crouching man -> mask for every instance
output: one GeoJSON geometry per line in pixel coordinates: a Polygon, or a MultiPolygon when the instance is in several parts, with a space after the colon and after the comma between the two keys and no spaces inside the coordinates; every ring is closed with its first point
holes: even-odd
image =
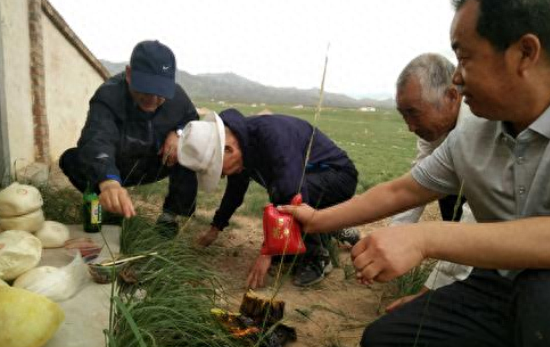
{"type": "MultiPolygon", "coordinates": [[[[228,109],[215,116],[214,112],[201,121],[190,122],[183,131],[178,150],[178,159],[182,165],[196,171],[200,189],[209,191],[215,188],[222,175],[229,177],[224,196],[211,224],[211,228],[200,235],[198,242],[203,246],[209,246],[226,226],[234,212],[242,203],[251,179],[266,188],[271,202],[276,205],[288,204],[297,193],[301,193],[303,201],[320,208],[331,206],[347,200],[354,195],[357,183],[357,172],[353,163],[344,151],[336,146],[327,136],[306,121],[286,115],[244,116],[236,109],[228,109]],[[311,153],[307,155],[311,140],[311,153]]],[[[298,259],[297,266],[293,283],[298,286],[307,286],[320,282],[332,268],[327,247],[328,235],[311,234],[305,237],[306,253],[298,259]]],[[[247,285],[252,288],[265,286],[264,278],[272,262],[271,256],[259,255],[256,260],[247,279],[247,285]]],[[[331,233],[353,244],[359,240],[358,233],[331,233]]]]}

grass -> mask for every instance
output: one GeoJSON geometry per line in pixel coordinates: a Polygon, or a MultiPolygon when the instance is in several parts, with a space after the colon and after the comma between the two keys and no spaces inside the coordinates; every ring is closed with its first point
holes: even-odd
{"type": "Polygon", "coordinates": [[[156,251],[158,255],[133,263],[131,269],[139,280],[138,283],[129,284],[120,283],[120,289],[113,298],[113,308],[114,314],[109,331],[109,346],[196,346],[240,346],[239,341],[233,339],[212,315],[209,310],[215,306],[217,290],[221,287],[216,273],[210,270],[200,251],[191,246],[190,240],[183,238],[167,241],[162,239],[154,229],[153,221],[137,217],[129,220],[125,220],[122,227],[121,244],[122,253],[130,255],[156,251]]]}

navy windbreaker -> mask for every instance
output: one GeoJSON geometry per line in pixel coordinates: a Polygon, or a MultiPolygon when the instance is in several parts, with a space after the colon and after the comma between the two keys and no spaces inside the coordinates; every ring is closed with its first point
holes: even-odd
{"type": "MultiPolygon", "coordinates": [[[[304,202],[309,203],[306,185],[299,186],[302,180],[307,149],[314,129],[312,125],[306,121],[294,117],[283,115],[269,115],[245,117],[238,111],[234,109],[229,109],[220,113],[221,118],[226,126],[234,133],[238,140],[243,154],[244,171],[239,174],[229,176],[226,190],[219,208],[216,212],[212,225],[221,230],[227,225],[230,218],[234,212],[242,203],[251,178],[267,189],[270,200],[274,205],[288,204],[294,195],[300,191],[304,202]]],[[[329,167],[337,169],[354,168],[353,164],[344,151],[337,147],[335,143],[316,128],[314,135],[311,152],[306,170],[322,170],[329,167]]]]}

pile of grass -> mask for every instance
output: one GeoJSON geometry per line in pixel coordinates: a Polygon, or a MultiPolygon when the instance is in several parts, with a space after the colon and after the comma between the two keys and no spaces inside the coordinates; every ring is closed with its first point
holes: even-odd
{"type": "Polygon", "coordinates": [[[173,346],[241,346],[240,342],[232,338],[229,334],[211,314],[210,310],[215,306],[217,289],[221,288],[217,280],[217,275],[202,261],[198,250],[190,246],[189,240],[179,239],[168,241],[162,239],[154,229],[152,222],[146,219],[137,217],[124,221],[121,238],[121,252],[128,256],[155,251],[159,254],[131,264],[131,271],[139,281],[133,284],[121,283],[112,297],[112,315],[107,335],[109,347],[154,346],[164,347],[173,346]]]}

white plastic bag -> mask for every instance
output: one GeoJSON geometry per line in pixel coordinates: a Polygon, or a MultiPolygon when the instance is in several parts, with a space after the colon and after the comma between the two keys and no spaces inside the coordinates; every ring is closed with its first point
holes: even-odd
{"type": "Polygon", "coordinates": [[[54,248],[63,247],[65,242],[69,239],[70,233],[68,227],[61,223],[54,221],[46,221],[41,229],[36,232],[35,236],[41,240],[43,248],[54,248]]]}
{"type": "Polygon", "coordinates": [[[66,300],[70,298],[76,294],[90,278],[87,266],[78,252],[73,261],[64,267],[58,268],[50,266],[44,266],[32,269],[17,278],[13,284],[13,287],[25,289],[45,296],[54,301],[58,302],[66,300]]]}
{"type": "Polygon", "coordinates": [[[0,228],[7,230],[23,230],[31,232],[35,232],[39,230],[43,227],[45,220],[44,214],[42,208],[24,215],[12,217],[0,217],[0,228]]]}
{"type": "Polygon", "coordinates": [[[59,305],[44,297],[28,291],[20,289],[7,287],[0,287],[0,346],[5,347],[40,347],[45,345],[47,341],[52,338],[65,318],[64,312],[59,305]]]}
{"type": "MultiPolygon", "coordinates": [[[[29,185],[23,185],[15,182],[1,191],[0,192],[0,217],[11,217],[24,215],[35,211],[41,208],[43,204],[42,196],[37,188],[29,185]]],[[[3,229],[8,230],[8,227],[3,229]]]]}
{"type": "Polygon", "coordinates": [[[42,253],[42,245],[39,239],[27,231],[15,230],[8,230],[0,233],[0,279],[7,280],[11,280],[16,278],[20,275],[36,266],[40,261],[42,253]]]}

